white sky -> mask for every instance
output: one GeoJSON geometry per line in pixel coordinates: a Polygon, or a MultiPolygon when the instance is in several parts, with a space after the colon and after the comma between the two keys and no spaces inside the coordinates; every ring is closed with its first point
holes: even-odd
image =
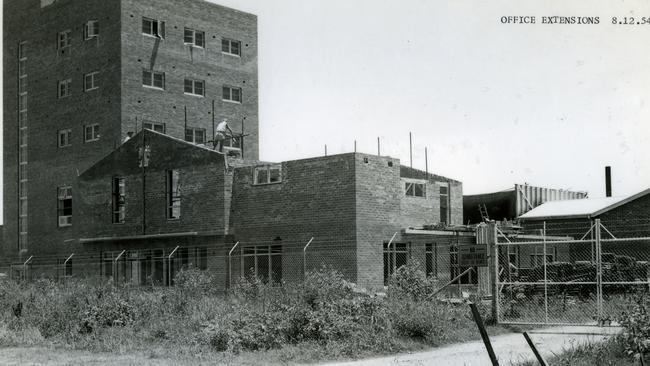
{"type": "Polygon", "coordinates": [[[650,25],[611,25],[611,16],[650,17],[650,3],[646,0],[573,0],[492,1],[444,0],[220,0],[214,2],[259,15],[260,153],[263,160],[281,161],[322,155],[326,143],[330,154],[351,152],[356,138],[359,152],[376,153],[376,137],[382,140],[382,155],[392,155],[409,165],[409,130],[414,134],[414,167],[424,169],[424,147],[429,147],[429,171],[461,180],[466,194],[505,189],[522,182],[549,187],[589,191],[591,197],[604,196],[604,165],[612,165],[614,195],[626,195],[650,187],[650,25]],[[543,16],[600,16],[599,25],[540,24],[543,16]],[[503,15],[536,15],[538,24],[500,24],[503,15]]]}

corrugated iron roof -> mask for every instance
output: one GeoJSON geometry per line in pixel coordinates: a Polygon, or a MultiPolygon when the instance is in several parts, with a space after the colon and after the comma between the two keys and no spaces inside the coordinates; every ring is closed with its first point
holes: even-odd
{"type": "Polygon", "coordinates": [[[632,195],[616,197],[591,198],[555,201],[547,202],[520,216],[519,219],[528,220],[536,220],[556,218],[587,218],[594,217],[620,206],[640,197],[650,194],[650,188],[632,195]]]}

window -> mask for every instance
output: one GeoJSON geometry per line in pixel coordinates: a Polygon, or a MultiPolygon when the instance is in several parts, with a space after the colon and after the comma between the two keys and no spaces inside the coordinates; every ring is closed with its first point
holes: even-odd
{"type": "Polygon", "coordinates": [[[282,245],[261,245],[257,246],[242,247],[242,271],[241,275],[250,278],[258,278],[264,283],[280,283],[282,280],[282,245]]]}
{"type": "Polygon", "coordinates": [[[191,142],[195,144],[205,144],[205,137],[206,133],[205,129],[199,128],[187,128],[185,131],[185,141],[191,142]]]}
{"type": "Polygon", "coordinates": [[[84,26],[84,36],[85,40],[87,40],[98,37],[99,35],[99,21],[97,20],[89,20],[84,26]]]}
{"type": "Polygon", "coordinates": [[[445,224],[449,224],[449,186],[440,186],[439,190],[440,198],[440,223],[445,224]]]}
{"type": "Polygon", "coordinates": [[[157,72],[149,70],[143,70],[142,75],[143,82],[143,86],[148,87],[164,90],[165,86],[165,74],[162,72],[157,72]]]}
{"type": "Polygon", "coordinates": [[[91,142],[99,140],[100,136],[99,131],[99,124],[91,124],[93,125],[88,125],[84,126],[84,141],[87,142],[91,142]]]}
{"type": "Polygon", "coordinates": [[[204,88],[205,84],[204,81],[188,79],[185,79],[184,87],[184,91],[186,94],[190,94],[200,96],[204,96],[204,88]]]}
{"type": "Polygon", "coordinates": [[[144,128],[150,130],[154,131],[165,134],[165,124],[152,121],[144,121],[143,124],[144,128]]]}
{"type": "Polygon", "coordinates": [[[425,255],[426,275],[433,277],[438,277],[438,265],[437,260],[438,252],[438,248],[437,244],[433,243],[426,243],[425,246],[425,255]]]}
{"type": "Polygon", "coordinates": [[[392,274],[399,268],[407,264],[410,254],[409,245],[406,243],[394,243],[394,241],[388,249],[388,243],[384,243],[384,248],[383,252],[384,260],[384,285],[388,285],[389,280],[392,274]]]}
{"type": "Polygon", "coordinates": [[[58,187],[58,227],[72,226],[72,189],[69,185],[64,187],[58,187]]]}
{"type": "Polygon", "coordinates": [[[229,39],[222,39],[222,53],[237,56],[241,56],[241,42],[229,39]]]}
{"type": "Polygon", "coordinates": [[[59,32],[58,35],[57,39],[58,41],[57,46],[58,44],[58,49],[61,50],[67,48],[71,46],[71,30],[64,30],[66,31],[59,32]]]}
{"type": "Polygon", "coordinates": [[[181,212],[181,202],[180,183],[179,181],[180,175],[178,170],[166,170],[167,179],[166,177],[167,189],[167,219],[179,219],[181,212]]]}
{"type": "Polygon", "coordinates": [[[254,167],[254,184],[257,185],[263,184],[278,183],[282,181],[281,172],[281,165],[271,165],[269,166],[254,167]]]}
{"type": "Polygon", "coordinates": [[[125,199],[126,195],[125,184],[125,178],[121,177],[115,177],[112,181],[112,202],[113,220],[112,218],[113,223],[117,223],[121,224],[125,222],[125,206],[126,204],[125,199]]]}
{"type": "Polygon", "coordinates": [[[185,28],[184,31],[184,43],[203,48],[204,46],[205,48],[205,33],[200,31],[195,30],[193,29],[185,28]]]}
{"type": "Polygon", "coordinates": [[[406,196],[417,197],[426,197],[426,183],[409,182],[405,182],[405,194],[406,196]]]}
{"type": "Polygon", "coordinates": [[[98,76],[99,72],[93,72],[84,75],[84,90],[87,91],[98,89],[98,76]]]}
{"type": "Polygon", "coordinates": [[[143,17],[142,20],[142,32],[143,34],[155,37],[162,39],[165,37],[165,22],[143,17]]]}
{"type": "Polygon", "coordinates": [[[71,129],[67,129],[65,130],[59,130],[58,133],[58,147],[61,148],[71,146],[71,135],[72,131],[71,129]]]}
{"type": "Polygon", "coordinates": [[[59,81],[58,86],[58,97],[61,98],[69,97],[71,94],[71,79],[69,79],[65,80],[59,81]]]}
{"type": "Polygon", "coordinates": [[[239,103],[243,102],[242,101],[242,93],[241,88],[237,88],[228,86],[223,86],[223,94],[222,99],[225,101],[229,101],[239,103]]]}

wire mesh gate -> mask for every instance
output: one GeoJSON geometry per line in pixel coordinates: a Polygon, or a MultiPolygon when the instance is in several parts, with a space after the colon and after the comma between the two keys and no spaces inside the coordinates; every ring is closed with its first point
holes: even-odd
{"type": "Polygon", "coordinates": [[[496,314],[498,323],[511,324],[567,325],[611,325],[639,291],[650,291],[650,237],[635,237],[617,238],[597,219],[579,240],[574,237],[548,234],[545,223],[539,235],[508,236],[498,231],[495,249],[496,287],[496,314]]]}

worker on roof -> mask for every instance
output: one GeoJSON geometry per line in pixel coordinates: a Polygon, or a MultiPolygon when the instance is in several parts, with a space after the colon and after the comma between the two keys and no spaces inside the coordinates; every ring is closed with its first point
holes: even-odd
{"type": "Polygon", "coordinates": [[[218,151],[221,152],[223,151],[224,142],[226,138],[231,138],[234,134],[227,122],[227,119],[222,119],[224,120],[217,125],[216,130],[214,141],[215,145],[215,150],[218,145],[218,151]]]}

